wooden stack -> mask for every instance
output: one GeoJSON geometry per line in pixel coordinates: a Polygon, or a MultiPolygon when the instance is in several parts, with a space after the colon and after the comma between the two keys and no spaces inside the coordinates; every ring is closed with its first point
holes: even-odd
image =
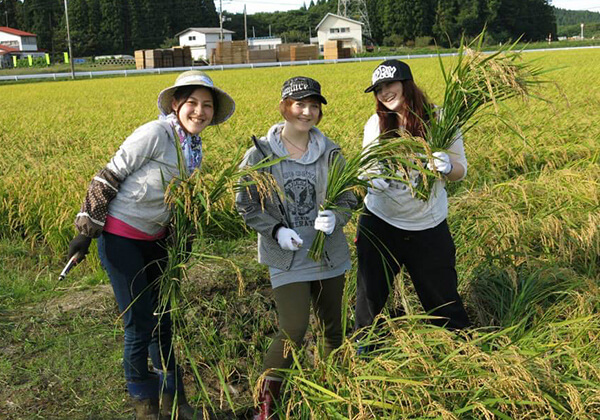
{"type": "Polygon", "coordinates": [[[343,41],[339,40],[331,40],[325,42],[324,49],[324,59],[334,59],[351,58],[352,50],[351,48],[343,48],[343,41]]]}
{"type": "Polygon", "coordinates": [[[180,47],[183,51],[183,65],[186,66],[192,66],[193,64],[193,60],[191,52],[191,47],[189,46],[183,46],[185,47],[180,47]]]}
{"type": "Polygon", "coordinates": [[[182,48],[180,47],[174,47],[173,50],[173,67],[183,67],[184,65],[184,52],[182,48]]]}
{"type": "Polygon", "coordinates": [[[159,68],[163,67],[162,54],[162,50],[158,49],[152,50],[145,50],[144,54],[145,58],[145,68],[159,68]]]}
{"type": "Polygon", "coordinates": [[[296,61],[317,60],[319,57],[319,49],[318,45],[307,45],[297,46],[295,45],[290,48],[290,61],[296,61]]]}
{"type": "Polygon", "coordinates": [[[280,44],[276,46],[277,54],[277,61],[282,62],[287,62],[292,61],[291,58],[291,47],[296,46],[302,46],[305,44],[299,43],[291,43],[287,44],[280,44]]]}
{"type": "Polygon", "coordinates": [[[276,49],[267,49],[265,50],[248,50],[248,58],[247,63],[258,63],[277,62],[277,53],[276,49]]]}
{"type": "Polygon", "coordinates": [[[171,49],[163,49],[162,52],[162,67],[174,67],[174,57],[173,50],[171,49]]]}
{"type": "Polygon", "coordinates": [[[217,48],[213,51],[212,64],[242,64],[248,62],[248,50],[247,41],[227,41],[217,42],[217,48]]]}
{"type": "Polygon", "coordinates": [[[135,59],[136,69],[144,69],[145,67],[145,55],[144,50],[139,50],[135,51],[135,59]]]}
{"type": "Polygon", "coordinates": [[[166,49],[142,50],[135,51],[135,59],[136,69],[172,67],[183,67],[192,66],[193,63],[190,46],[184,47],[177,47],[166,49]]]}

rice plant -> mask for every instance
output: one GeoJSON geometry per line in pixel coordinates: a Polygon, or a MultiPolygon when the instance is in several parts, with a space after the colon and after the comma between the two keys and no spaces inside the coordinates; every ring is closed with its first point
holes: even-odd
{"type": "MultiPolygon", "coordinates": [[[[483,112],[493,106],[497,111],[499,104],[512,98],[526,99],[530,97],[540,98],[536,93],[541,85],[549,82],[540,78],[550,70],[523,60],[520,52],[514,50],[516,43],[502,47],[498,51],[487,54],[482,51],[484,33],[481,33],[477,38],[467,45],[462,41],[455,63],[447,70],[442,59],[438,59],[444,82],[443,104],[441,110],[435,108],[427,108],[428,122],[424,124],[427,143],[433,151],[447,151],[454,142],[458,131],[464,135],[479,123],[483,112]]],[[[418,189],[421,197],[427,199],[435,176],[439,178],[440,174],[426,174],[429,180],[420,184],[418,189]]],[[[425,153],[428,161],[433,165],[433,156],[429,153],[425,153]]]]}
{"type": "MultiPolygon", "coordinates": [[[[395,180],[414,188],[408,180],[407,172],[413,168],[421,172],[428,172],[412,150],[416,148],[423,148],[428,150],[428,146],[424,144],[422,139],[414,138],[395,138],[375,143],[364,151],[355,153],[346,162],[337,155],[332,161],[328,170],[325,202],[320,206],[320,210],[335,210],[341,212],[349,212],[353,209],[340,208],[336,204],[343,194],[352,193],[362,196],[369,186],[369,180],[371,176],[365,169],[375,167],[381,167],[384,172],[375,176],[390,180],[395,180]]],[[[320,261],[323,255],[325,236],[325,232],[318,231],[309,251],[309,256],[316,261],[320,261]]]]}

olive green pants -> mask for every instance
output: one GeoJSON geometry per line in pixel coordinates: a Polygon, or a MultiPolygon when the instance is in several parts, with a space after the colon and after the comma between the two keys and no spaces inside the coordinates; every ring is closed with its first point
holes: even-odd
{"type": "Polygon", "coordinates": [[[299,348],[308,329],[311,300],[319,323],[322,327],[324,334],[324,351],[326,356],[333,350],[341,345],[343,336],[341,325],[341,308],[345,277],[342,275],[320,281],[313,281],[293,283],[277,287],[273,291],[278,313],[279,330],[274,339],[264,359],[263,366],[265,370],[290,367],[292,359],[289,353],[284,358],[284,342],[287,340],[292,342],[299,348]]]}

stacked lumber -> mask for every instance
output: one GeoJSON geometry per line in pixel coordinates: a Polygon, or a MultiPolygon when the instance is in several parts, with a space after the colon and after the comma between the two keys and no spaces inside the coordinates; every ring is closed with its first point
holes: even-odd
{"type": "Polygon", "coordinates": [[[148,49],[150,50],[145,50],[144,54],[145,58],[145,68],[151,69],[152,68],[159,68],[163,67],[162,54],[162,50],[158,49],[148,49]]]}
{"type": "Polygon", "coordinates": [[[302,46],[305,44],[299,43],[290,43],[286,44],[280,44],[276,46],[277,54],[277,61],[281,62],[285,62],[292,61],[291,58],[291,47],[296,46],[302,46]]]}
{"type": "Polygon", "coordinates": [[[162,66],[160,67],[174,67],[174,59],[173,50],[171,49],[163,49],[162,52],[162,66]]]}
{"type": "Polygon", "coordinates": [[[135,59],[136,69],[152,68],[183,67],[192,66],[193,62],[191,53],[191,49],[188,45],[184,47],[177,47],[166,49],[140,50],[135,51],[135,59]]]}
{"type": "Polygon", "coordinates": [[[212,64],[242,64],[247,62],[248,58],[248,50],[247,41],[243,40],[244,41],[223,41],[217,42],[216,49],[213,51],[212,64]]]}
{"type": "Polygon", "coordinates": [[[277,53],[276,49],[267,49],[265,50],[248,50],[248,63],[258,63],[277,62],[277,53]]]}
{"type": "Polygon", "coordinates": [[[343,40],[331,40],[325,42],[324,49],[324,59],[334,59],[351,58],[352,50],[351,48],[343,48],[343,40]]]}
{"type": "Polygon", "coordinates": [[[298,61],[317,60],[319,57],[319,49],[318,45],[307,45],[297,46],[295,45],[290,48],[290,61],[298,61]]]}
{"type": "Polygon", "coordinates": [[[173,67],[183,67],[184,65],[184,60],[183,49],[178,47],[174,47],[172,51],[173,51],[173,67]]]}
{"type": "Polygon", "coordinates": [[[135,51],[135,60],[136,68],[137,70],[146,68],[145,67],[145,51],[143,50],[139,50],[135,51]]]}
{"type": "Polygon", "coordinates": [[[192,66],[193,64],[193,60],[191,52],[191,47],[189,46],[186,46],[182,47],[176,47],[183,50],[183,66],[192,66]]]}

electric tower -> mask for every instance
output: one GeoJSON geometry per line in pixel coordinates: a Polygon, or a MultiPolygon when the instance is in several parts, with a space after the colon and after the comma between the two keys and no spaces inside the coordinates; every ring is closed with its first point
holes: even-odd
{"type": "Polygon", "coordinates": [[[363,24],[363,34],[368,40],[372,39],[372,35],[369,22],[368,15],[367,4],[367,0],[338,0],[338,9],[337,13],[338,15],[346,17],[359,21],[363,24]]]}

